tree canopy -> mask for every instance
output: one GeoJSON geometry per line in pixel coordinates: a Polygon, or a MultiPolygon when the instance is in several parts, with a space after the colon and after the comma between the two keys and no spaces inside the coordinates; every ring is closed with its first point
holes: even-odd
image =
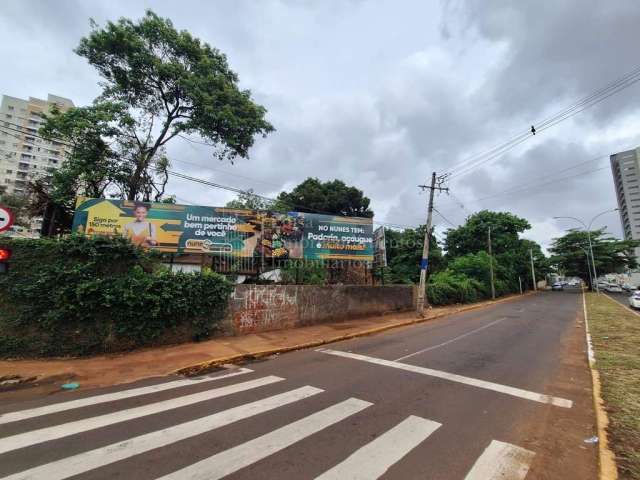
{"type": "Polygon", "coordinates": [[[247,157],[256,135],[265,135],[275,129],[265,118],[266,109],[252,100],[250,91],[239,89],[237,74],[231,70],[224,54],[185,31],[177,31],[171,21],[149,11],[137,22],[124,18],[101,27],[92,21],[92,33],[83,38],[75,51],[97,69],[102,78],[103,91],[92,107],[73,109],[65,114],[53,116],[43,132],[73,143],[75,166],[70,170],[75,171],[92,193],[103,193],[105,184],[115,184],[120,196],[130,199],[161,200],[166,186],[169,162],[164,149],[168,142],[177,136],[197,135],[205,143],[211,146],[216,158],[232,160],[237,157],[247,157]],[[81,132],[89,133],[92,141],[79,141],[81,132]],[[99,175],[86,175],[97,164],[99,175]]]}
{"type": "Polygon", "coordinates": [[[493,253],[497,255],[514,249],[519,239],[519,234],[531,228],[531,226],[527,220],[506,212],[497,212],[482,210],[470,216],[464,224],[457,228],[448,230],[444,244],[447,255],[454,257],[486,250],[488,230],[491,226],[491,232],[493,253]]]}
{"type": "Polygon", "coordinates": [[[324,213],[326,214],[372,218],[374,214],[370,207],[370,201],[359,188],[347,185],[341,180],[335,180],[323,182],[316,178],[308,178],[289,192],[281,192],[277,197],[279,208],[292,211],[324,213]]]}
{"type": "MultiPolygon", "coordinates": [[[[622,272],[626,269],[636,268],[637,264],[633,250],[636,247],[640,246],[640,241],[634,240],[618,240],[605,233],[604,228],[589,232],[591,237],[596,270],[597,275],[608,273],[622,272]]],[[[572,229],[562,237],[555,238],[549,251],[552,255],[551,262],[566,275],[579,277],[590,283],[589,269],[587,265],[587,254],[589,247],[588,235],[586,231],[572,229]]]]}
{"type": "MultiPolygon", "coordinates": [[[[422,249],[426,227],[423,225],[415,229],[408,229],[401,231],[386,229],[385,233],[387,262],[387,269],[384,282],[393,283],[404,283],[411,284],[419,282],[420,272],[420,263],[422,255],[422,249]]],[[[443,253],[435,236],[432,231],[430,238],[429,274],[440,271],[443,266],[443,253]]]]}

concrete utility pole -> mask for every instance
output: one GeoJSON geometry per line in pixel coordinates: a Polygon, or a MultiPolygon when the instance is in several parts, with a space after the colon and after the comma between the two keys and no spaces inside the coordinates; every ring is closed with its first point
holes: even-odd
{"type": "Polygon", "coordinates": [[[490,277],[491,289],[492,299],[496,300],[495,299],[494,273],[493,266],[492,246],[491,241],[491,226],[489,226],[488,229],[488,251],[490,259],[490,277]]]}
{"type": "Polygon", "coordinates": [[[523,292],[522,287],[522,283],[521,276],[518,277],[519,281],[519,287],[520,293],[522,296],[523,292]]]}
{"type": "Polygon", "coordinates": [[[534,264],[532,250],[531,248],[530,251],[531,269],[532,275],[533,287],[534,291],[537,290],[537,286],[536,282],[534,264]]]}
{"type": "Polygon", "coordinates": [[[419,316],[423,316],[426,294],[426,277],[428,266],[430,237],[432,221],[434,196],[436,189],[440,192],[444,191],[448,191],[448,189],[441,186],[442,182],[444,181],[444,177],[436,178],[436,172],[432,172],[431,185],[420,185],[419,187],[423,189],[430,189],[429,198],[427,220],[421,263],[420,279],[417,298],[417,306],[416,311],[419,316]]]}

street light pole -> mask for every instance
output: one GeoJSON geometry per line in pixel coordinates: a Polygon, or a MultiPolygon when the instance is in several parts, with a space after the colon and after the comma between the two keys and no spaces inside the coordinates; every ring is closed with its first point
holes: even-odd
{"type": "MultiPolygon", "coordinates": [[[[610,209],[601,212],[592,218],[588,225],[585,222],[578,218],[569,216],[565,216],[553,217],[555,219],[571,219],[576,221],[580,223],[584,228],[587,234],[588,242],[589,246],[589,250],[593,272],[592,287],[595,283],[596,292],[600,293],[599,292],[598,280],[592,244],[590,233],[593,222],[598,218],[604,214],[619,210],[618,208],[610,209]]],[[[591,271],[588,265],[587,266],[591,276],[591,271]]]]}

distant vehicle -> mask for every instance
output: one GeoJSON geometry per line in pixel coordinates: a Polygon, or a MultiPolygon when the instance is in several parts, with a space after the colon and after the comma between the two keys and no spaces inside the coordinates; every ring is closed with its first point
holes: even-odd
{"type": "Polygon", "coordinates": [[[637,289],[635,287],[627,283],[625,283],[622,285],[622,289],[629,292],[633,292],[637,289]]]}
{"type": "Polygon", "coordinates": [[[629,298],[629,306],[635,309],[640,309],[640,290],[637,290],[633,292],[633,293],[629,298]]]}
{"type": "Polygon", "coordinates": [[[563,290],[564,286],[562,282],[557,282],[553,284],[552,285],[551,289],[554,291],[559,291],[563,290]]]}
{"type": "Polygon", "coordinates": [[[622,288],[618,285],[614,284],[609,284],[604,288],[606,292],[613,293],[621,293],[623,292],[622,288]]]}

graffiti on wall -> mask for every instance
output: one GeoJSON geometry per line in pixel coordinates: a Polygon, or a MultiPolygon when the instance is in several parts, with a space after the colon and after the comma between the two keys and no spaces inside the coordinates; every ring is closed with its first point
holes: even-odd
{"type": "Polygon", "coordinates": [[[294,327],[298,314],[298,292],[296,288],[276,285],[252,285],[245,288],[235,288],[231,298],[233,326],[236,334],[244,334],[276,329],[294,327]]]}

